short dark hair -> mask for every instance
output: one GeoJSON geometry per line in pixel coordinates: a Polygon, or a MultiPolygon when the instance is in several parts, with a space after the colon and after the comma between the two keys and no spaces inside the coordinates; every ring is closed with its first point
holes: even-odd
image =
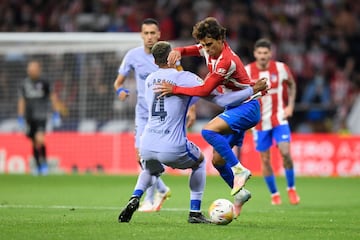
{"type": "Polygon", "coordinates": [[[262,38],[260,39],[255,42],[254,49],[256,49],[260,47],[264,47],[269,49],[270,51],[271,49],[271,41],[269,39],[265,38],[262,38]]]}
{"type": "Polygon", "coordinates": [[[172,48],[171,47],[170,43],[166,41],[160,41],[156,43],[155,43],[151,50],[155,60],[155,63],[160,66],[163,65],[167,65],[167,59],[170,52],[172,48]]]}
{"type": "Polygon", "coordinates": [[[144,19],[141,25],[147,24],[145,25],[151,24],[155,24],[156,26],[160,26],[159,25],[158,21],[152,18],[148,18],[144,19]]]}
{"type": "Polygon", "coordinates": [[[226,32],[226,28],[220,25],[216,18],[212,17],[208,17],[194,25],[192,35],[198,41],[203,39],[206,37],[212,38],[218,40],[224,40],[225,38],[226,32]]]}

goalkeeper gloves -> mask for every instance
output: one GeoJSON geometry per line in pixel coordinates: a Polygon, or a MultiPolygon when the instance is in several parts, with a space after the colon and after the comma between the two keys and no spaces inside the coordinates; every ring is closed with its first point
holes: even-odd
{"type": "Polygon", "coordinates": [[[54,127],[60,127],[62,122],[61,117],[59,113],[60,112],[54,112],[52,116],[52,123],[54,127]]]}
{"type": "Polygon", "coordinates": [[[25,128],[25,120],[23,116],[18,116],[17,119],[18,125],[20,130],[24,130],[25,128]]]}

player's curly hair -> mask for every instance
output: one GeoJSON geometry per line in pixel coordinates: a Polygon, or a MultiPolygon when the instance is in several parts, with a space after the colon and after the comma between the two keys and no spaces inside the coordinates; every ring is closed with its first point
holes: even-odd
{"type": "Polygon", "coordinates": [[[165,41],[159,41],[152,47],[151,51],[154,57],[155,63],[160,66],[163,65],[167,65],[167,59],[170,52],[172,48],[171,47],[170,43],[165,41]]]}
{"type": "Polygon", "coordinates": [[[224,40],[225,38],[226,32],[226,28],[220,25],[216,18],[212,17],[208,17],[203,20],[197,23],[196,24],[193,28],[192,36],[198,41],[202,40],[206,37],[212,38],[218,40],[224,40]]]}

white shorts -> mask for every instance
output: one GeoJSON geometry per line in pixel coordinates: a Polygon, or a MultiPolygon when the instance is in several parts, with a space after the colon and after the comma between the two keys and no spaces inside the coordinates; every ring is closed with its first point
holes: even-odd
{"type": "Polygon", "coordinates": [[[201,151],[199,147],[190,141],[187,141],[186,146],[186,151],[177,153],[175,152],[157,152],[151,151],[147,149],[140,149],[140,153],[144,169],[148,169],[152,175],[158,175],[165,171],[164,170],[163,164],[170,167],[177,169],[186,169],[196,167],[200,162],[201,151]]]}

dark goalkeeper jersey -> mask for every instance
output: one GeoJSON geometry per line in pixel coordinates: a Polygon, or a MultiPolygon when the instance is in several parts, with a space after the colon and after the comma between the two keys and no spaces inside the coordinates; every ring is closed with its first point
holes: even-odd
{"type": "Polygon", "coordinates": [[[46,120],[50,101],[50,86],[48,82],[43,79],[33,80],[29,78],[25,78],[19,92],[20,96],[25,99],[25,118],[28,120],[46,120]]]}

